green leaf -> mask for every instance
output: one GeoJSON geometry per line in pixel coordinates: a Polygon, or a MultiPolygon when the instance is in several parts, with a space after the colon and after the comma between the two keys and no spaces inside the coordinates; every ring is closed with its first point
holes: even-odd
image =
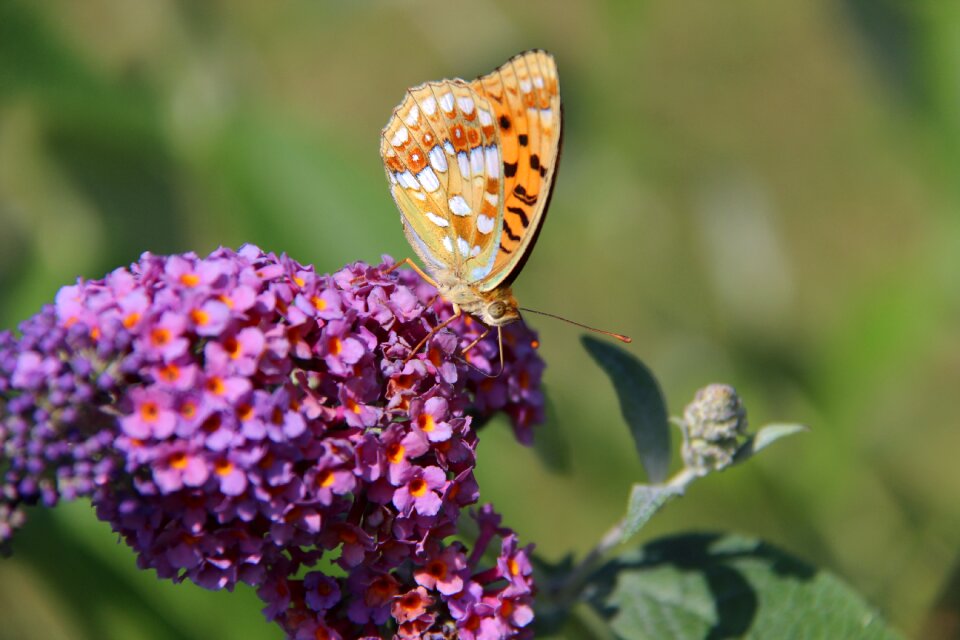
{"type": "Polygon", "coordinates": [[[583,336],[582,341],[586,349],[612,380],[618,396],[622,413],[630,429],[640,458],[650,482],[661,482],[667,477],[670,461],[670,436],[665,402],[657,381],[648,368],[633,355],[620,348],[588,336],[583,336]]]}
{"type": "Polygon", "coordinates": [[[821,638],[894,639],[901,637],[888,628],[862,597],[830,573],[816,569],[761,541],[718,534],[690,534],[657,540],[616,558],[596,573],[589,603],[608,621],[615,636],[624,640],[730,638],[764,639],[773,638],[821,638]]]}
{"type": "Polygon", "coordinates": [[[633,485],[628,503],[628,507],[620,542],[625,542],[638,532],[655,513],[674,497],[681,495],[681,490],[661,485],[647,485],[638,483],[633,485]]]}
{"type": "Polygon", "coordinates": [[[734,458],[735,463],[740,463],[751,457],[780,439],[798,433],[809,431],[809,428],[804,425],[785,423],[783,424],[772,424],[764,426],[749,438],[737,451],[734,458]]]}

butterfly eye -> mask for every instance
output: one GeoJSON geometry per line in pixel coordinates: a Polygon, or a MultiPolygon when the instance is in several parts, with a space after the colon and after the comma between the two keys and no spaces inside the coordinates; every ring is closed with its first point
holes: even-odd
{"type": "Polygon", "coordinates": [[[505,305],[501,302],[497,301],[490,304],[487,310],[490,316],[494,319],[498,319],[504,316],[506,310],[505,305]]]}

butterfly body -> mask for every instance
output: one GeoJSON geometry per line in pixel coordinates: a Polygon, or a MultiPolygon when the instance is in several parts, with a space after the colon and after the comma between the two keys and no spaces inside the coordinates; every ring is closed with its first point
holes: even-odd
{"type": "Polygon", "coordinates": [[[456,276],[445,272],[435,273],[435,282],[439,294],[445,299],[463,311],[477,317],[488,326],[503,326],[520,318],[518,305],[510,287],[502,287],[489,291],[482,291],[468,283],[464,282],[456,276]]]}
{"type": "Polygon", "coordinates": [[[562,119],[557,72],[552,55],[535,49],[515,56],[492,72],[470,82],[458,79],[427,83],[410,89],[381,134],[381,152],[392,194],[400,210],[404,232],[426,270],[409,263],[455,307],[455,313],[466,312],[497,328],[521,317],[510,287],[532,250],[547,209],[560,148],[562,119]]]}

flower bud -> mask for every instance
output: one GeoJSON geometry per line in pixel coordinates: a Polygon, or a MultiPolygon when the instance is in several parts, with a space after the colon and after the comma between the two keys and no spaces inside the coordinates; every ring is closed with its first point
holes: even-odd
{"type": "Polygon", "coordinates": [[[702,474],[729,466],[740,443],[740,437],[745,435],[748,424],[746,412],[736,391],[732,386],[723,384],[712,384],[697,391],[693,401],[685,408],[683,423],[684,440],[682,453],[685,463],[702,474]]]}

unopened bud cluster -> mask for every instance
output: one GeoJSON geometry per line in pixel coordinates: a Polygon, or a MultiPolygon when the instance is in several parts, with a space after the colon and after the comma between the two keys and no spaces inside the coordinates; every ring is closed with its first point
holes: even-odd
{"type": "Polygon", "coordinates": [[[704,474],[713,470],[719,470],[729,466],[746,433],[748,424],[746,410],[733,386],[722,384],[712,384],[697,391],[694,400],[685,408],[682,427],[684,438],[682,452],[683,458],[687,466],[704,474]]]}

